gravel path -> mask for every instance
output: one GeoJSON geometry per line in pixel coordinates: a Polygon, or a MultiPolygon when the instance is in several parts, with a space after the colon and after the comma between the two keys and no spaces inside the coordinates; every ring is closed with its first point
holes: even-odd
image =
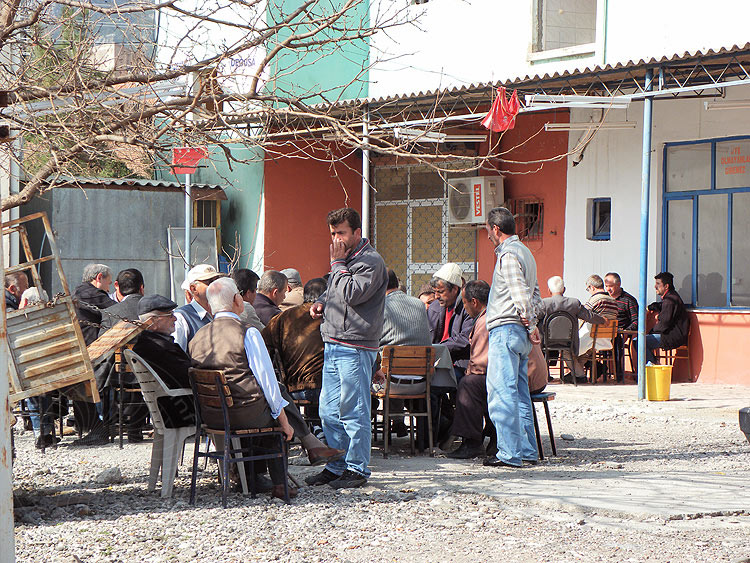
{"type": "MultiPolygon", "coordinates": [[[[665,403],[638,402],[634,386],[549,386],[559,394],[551,405],[559,456],[524,470],[501,470],[482,467],[481,460],[463,461],[405,455],[408,448],[384,461],[378,449],[373,452],[373,477],[365,488],[338,492],[328,488],[303,488],[291,506],[260,496],[256,500],[233,493],[228,509],[222,509],[214,468],[200,477],[196,508],[188,505],[190,453],[186,454],[175,485],[175,498],[165,500],[145,490],[151,444],[81,448],[69,447],[70,438],[44,455],[34,449],[30,433],[16,435],[17,458],[14,470],[16,501],[16,557],[19,562],[54,562],[291,561],[295,562],[448,561],[464,562],[484,561],[750,561],[750,457],[750,446],[738,429],[737,408],[750,405],[750,387],[690,384],[673,386],[673,401],[665,403]],[[97,484],[97,475],[116,466],[122,473],[121,483],[97,484]]],[[[318,469],[294,464],[290,471],[300,479],[318,469]]]]}

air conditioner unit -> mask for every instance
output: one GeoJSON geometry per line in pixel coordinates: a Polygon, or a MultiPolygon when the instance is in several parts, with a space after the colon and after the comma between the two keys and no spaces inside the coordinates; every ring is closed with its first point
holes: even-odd
{"type": "Polygon", "coordinates": [[[481,224],[486,222],[488,212],[493,208],[501,205],[504,200],[503,178],[499,176],[480,176],[476,177],[448,179],[448,206],[449,224],[454,225],[481,224]]]}

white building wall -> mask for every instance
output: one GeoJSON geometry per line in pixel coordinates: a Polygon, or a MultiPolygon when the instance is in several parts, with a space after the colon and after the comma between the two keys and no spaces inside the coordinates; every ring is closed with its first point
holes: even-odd
{"type": "MultiPolygon", "coordinates": [[[[508,1],[488,0],[430,0],[424,4],[404,6],[411,3],[406,0],[371,0],[371,22],[402,18],[412,23],[392,27],[371,37],[370,97],[430,91],[436,89],[539,75],[664,56],[744,44],[750,40],[746,25],[750,17],[750,3],[746,0],[716,0],[709,5],[701,0],[597,0],[597,36],[594,51],[573,57],[562,53],[547,52],[554,58],[531,56],[533,33],[533,0],[508,1]]],[[[553,4],[560,0],[546,0],[553,4]]]]}
{"type": "MultiPolygon", "coordinates": [[[[586,149],[582,163],[573,168],[572,163],[579,155],[571,155],[568,159],[564,263],[564,277],[569,295],[583,299],[588,297],[584,289],[585,278],[592,273],[604,274],[612,269],[621,275],[624,288],[637,298],[640,257],[640,215],[643,102],[631,104],[630,110],[612,110],[607,121],[633,121],[638,123],[637,129],[615,130],[600,130],[586,149]],[[591,241],[586,239],[586,199],[595,197],[612,197],[611,239],[607,241],[591,241]]],[[[655,101],[653,119],[649,254],[649,302],[656,300],[651,279],[661,268],[661,237],[663,178],[662,170],[664,142],[707,139],[737,135],[750,135],[750,110],[705,111],[703,99],[655,101]]],[[[750,87],[735,87],[727,90],[727,99],[750,99],[750,87]]],[[[576,110],[571,112],[571,122],[590,121],[592,111],[576,110]]],[[[574,148],[582,133],[571,132],[569,147],[574,148]]]]}

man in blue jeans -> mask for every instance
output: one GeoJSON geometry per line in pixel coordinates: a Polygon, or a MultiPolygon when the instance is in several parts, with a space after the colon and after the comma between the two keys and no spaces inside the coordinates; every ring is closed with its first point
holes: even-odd
{"type": "Polygon", "coordinates": [[[497,455],[486,458],[483,465],[492,466],[521,467],[524,462],[536,464],[538,459],[528,378],[528,356],[533,344],[541,341],[537,326],[537,312],[542,307],[537,278],[536,263],[530,250],[522,244],[515,234],[515,220],[509,209],[498,207],[489,212],[486,226],[488,237],[495,247],[496,261],[486,315],[486,322],[489,335],[489,348],[487,374],[488,410],[497,434],[497,455]]]}
{"type": "Polygon", "coordinates": [[[384,262],[380,256],[361,234],[361,218],[351,207],[329,212],[328,219],[332,241],[330,248],[331,271],[326,292],[311,306],[310,315],[314,318],[324,317],[320,329],[325,349],[319,412],[329,447],[346,450],[345,458],[329,462],[321,473],[307,478],[306,482],[311,485],[328,484],[334,488],[350,488],[364,486],[370,474],[369,465],[371,444],[370,399],[370,384],[383,326],[385,294],[388,278],[384,262]]]}

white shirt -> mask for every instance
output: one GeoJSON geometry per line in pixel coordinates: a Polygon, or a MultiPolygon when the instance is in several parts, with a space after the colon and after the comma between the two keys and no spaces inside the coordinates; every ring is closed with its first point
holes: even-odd
{"type": "MultiPolygon", "coordinates": [[[[282,396],[272,363],[263,339],[259,331],[253,327],[249,327],[245,333],[244,346],[248,364],[264,394],[272,415],[274,419],[278,418],[283,408],[289,404],[282,396]]],[[[218,312],[214,318],[228,317],[240,320],[237,314],[230,312],[218,312]]]]}
{"type": "MultiPolygon", "coordinates": [[[[181,312],[174,310],[176,320],[175,325],[175,330],[172,336],[177,344],[182,348],[184,352],[188,353],[188,335],[190,330],[187,320],[181,312]]],[[[195,299],[189,303],[189,305],[193,307],[203,321],[208,313],[195,299]]]]}

